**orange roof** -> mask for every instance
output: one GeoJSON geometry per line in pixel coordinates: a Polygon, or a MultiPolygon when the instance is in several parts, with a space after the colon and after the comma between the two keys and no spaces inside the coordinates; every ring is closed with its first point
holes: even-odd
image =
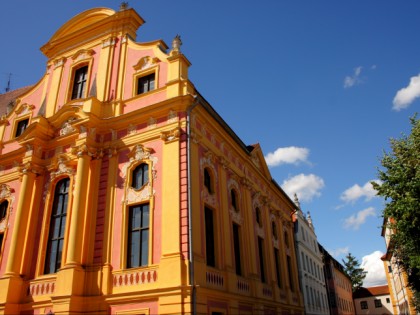
{"type": "Polygon", "coordinates": [[[369,287],[367,288],[363,287],[359,288],[356,292],[353,293],[353,298],[360,298],[373,296],[388,295],[389,295],[389,289],[388,285],[381,285],[383,286],[379,286],[369,287]]]}

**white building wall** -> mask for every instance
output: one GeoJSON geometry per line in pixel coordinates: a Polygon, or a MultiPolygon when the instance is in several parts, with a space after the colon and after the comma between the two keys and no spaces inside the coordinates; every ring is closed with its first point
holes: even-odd
{"type": "Polygon", "coordinates": [[[304,297],[305,309],[305,313],[309,315],[325,315],[330,314],[329,310],[326,287],[323,269],[323,264],[321,254],[319,251],[317,238],[312,225],[311,221],[306,218],[300,209],[296,214],[297,221],[295,233],[296,248],[297,250],[298,256],[299,278],[302,292],[304,297]]]}

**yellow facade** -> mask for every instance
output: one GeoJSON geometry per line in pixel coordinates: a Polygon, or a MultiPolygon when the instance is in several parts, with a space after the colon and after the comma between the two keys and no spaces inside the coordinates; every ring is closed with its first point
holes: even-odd
{"type": "Polygon", "coordinates": [[[89,10],[78,15],[63,25],[41,49],[48,59],[46,74],[37,84],[17,95],[0,95],[5,104],[0,123],[0,204],[5,210],[0,222],[1,249],[0,264],[0,314],[87,314],[303,314],[303,305],[298,281],[291,215],[296,206],[272,179],[259,146],[246,146],[196,90],[188,77],[189,62],[180,50],[181,40],[176,36],[170,49],[160,40],[147,43],[135,43],[136,30],[145,22],[136,12],[123,6],[118,12],[103,8],[89,10]]]}

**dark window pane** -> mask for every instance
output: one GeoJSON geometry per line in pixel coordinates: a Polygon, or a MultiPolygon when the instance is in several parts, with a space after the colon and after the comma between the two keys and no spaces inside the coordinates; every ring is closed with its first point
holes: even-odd
{"type": "Polygon", "coordinates": [[[16,131],[15,136],[16,137],[20,136],[25,130],[27,128],[29,121],[29,119],[25,119],[23,120],[22,120],[18,122],[16,131]]]}
{"type": "Polygon", "coordinates": [[[148,265],[149,222],[149,204],[134,206],[129,208],[129,220],[128,225],[129,229],[128,234],[127,261],[127,268],[130,268],[148,265]]]}
{"type": "Polygon", "coordinates": [[[264,263],[264,246],[263,239],[259,237],[258,238],[258,242],[259,260],[260,270],[261,282],[265,282],[266,281],[264,263]]]}
{"type": "Polygon", "coordinates": [[[237,275],[241,275],[242,274],[241,269],[241,263],[240,244],[239,225],[238,225],[234,223],[233,226],[233,236],[235,260],[236,273],[237,275]]]}
{"type": "Polygon", "coordinates": [[[215,267],[215,249],[214,232],[213,211],[210,209],[206,207],[205,210],[205,222],[206,244],[206,261],[208,266],[215,267]]]}
{"type": "Polygon", "coordinates": [[[137,95],[138,94],[142,94],[155,89],[155,73],[153,73],[139,78],[138,81],[137,95]]]}
{"type": "Polygon", "coordinates": [[[143,230],[142,229],[141,240],[141,266],[147,266],[148,264],[148,252],[149,230],[147,229],[143,230]]]}
{"type": "Polygon", "coordinates": [[[144,163],[139,165],[134,169],[134,170],[132,174],[132,187],[136,189],[139,189],[145,185],[148,181],[148,164],[144,163]]]}
{"type": "Polygon", "coordinates": [[[76,70],[73,85],[72,95],[71,99],[74,99],[83,98],[85,94],[87,79],[88,66],[84,66],[76,70]]]}
{"type": "Polygon", "coordinates": [[[45,274],[55,273],[60,268],[61,264],[62,252],[64,240],[64,235],[66,220],[66,211],[68,194],[69,180],[70,179],[66,178],[58,182],[56,186],[53,203],[53,208],[51,209],[51,213],[49,229],[49,234],[44,271],[45,274]]]}
{"type": "Polygon", "coordinates": [[[281,287],[281,280],[280,267],[279,254],[279,250],[276,248],[274,248],[274,252],[275,262],[276,272],[277,284],[280,289],[281,287]]]}
{"type": "Polygon", "coordinates": [[[8,202],[7,200],[3,200],[5,201],[1,202],[0,207],[0,221],[4,219],[6,217],[7,213],[8,206],[8,202]]]}
{"type": "Polygon", "coordinates": [[[204,170],[204,185],[207,189],[209,193],[213,193],[212,188],[211,176],[209,171],[206,167],[204,170]]]}

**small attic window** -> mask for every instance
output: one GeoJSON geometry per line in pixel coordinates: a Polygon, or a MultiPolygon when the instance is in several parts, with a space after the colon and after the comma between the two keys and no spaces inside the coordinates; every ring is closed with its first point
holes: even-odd
{"type": "Polygon", "coordinates": [[[87,65],[77,69],[74,76],[72,92],[71,99],[77,99],[84,98],[86,89],[87,81],[88,67],[87,65]]]}
{"type": "Polygon", "coordinates": [[[19,137],[26,129],[28,126],[29,122],[29,118],[27,118],[22,120],[21,120],[17,122],[16,132],[15,133],[15,137],[19,137]]]}
{"type": "Polygon", "coordinates": [[[137,80],[137,95],[145,93],[155,89],[155,74],[153,71],[153,73],[143,76],[139,77],[137,80]]]}

